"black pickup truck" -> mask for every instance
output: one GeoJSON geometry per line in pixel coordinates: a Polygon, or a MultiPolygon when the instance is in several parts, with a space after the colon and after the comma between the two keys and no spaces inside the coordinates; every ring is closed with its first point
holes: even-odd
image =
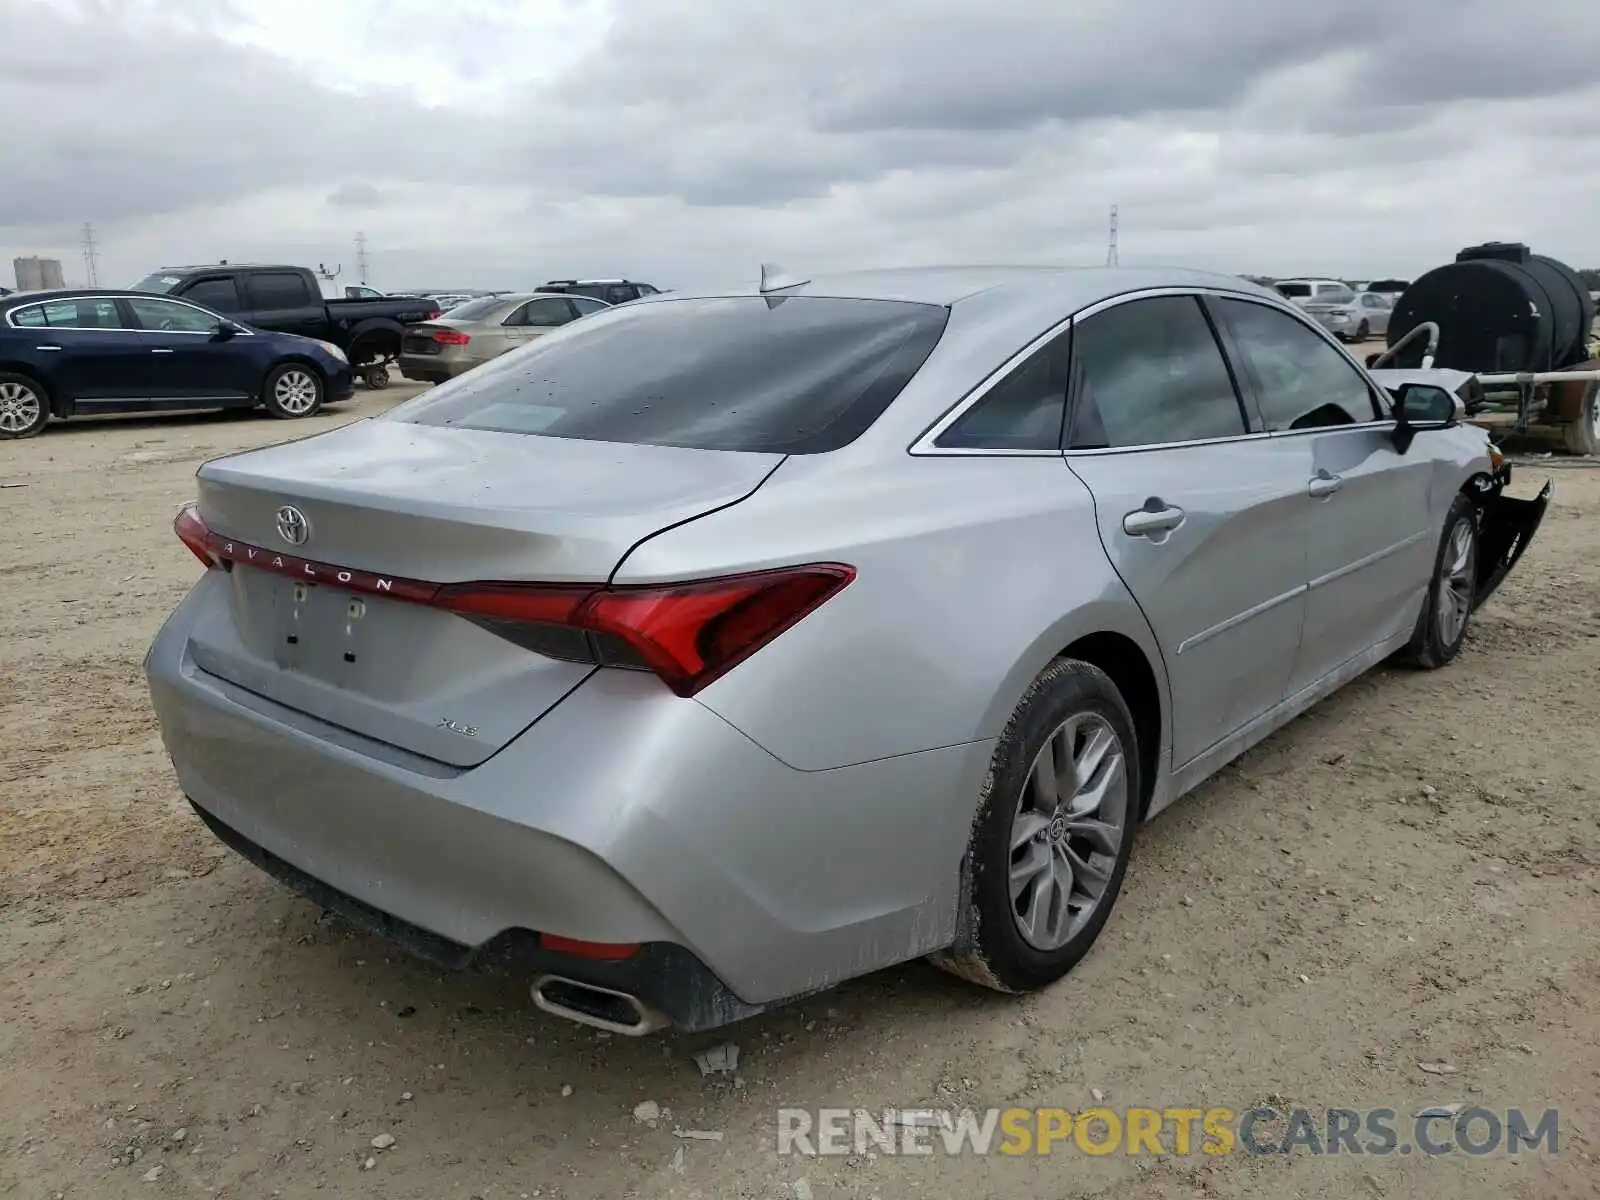
{"type": "Polygon", "coordinates": [[[343,348],[354,368],[370,386],[383,387],[388,381],[386,364],[399,354],[403,326],[433,319],[441,314],[438,305],[427,298],[402,296],[376,299],[324,299],[315,273],[308,268],[269,264],[221,264],[181,267],[159,270],[136,283],[132,290],[163,294],[188,301],[253,327],[311,337],[343,348]]]}

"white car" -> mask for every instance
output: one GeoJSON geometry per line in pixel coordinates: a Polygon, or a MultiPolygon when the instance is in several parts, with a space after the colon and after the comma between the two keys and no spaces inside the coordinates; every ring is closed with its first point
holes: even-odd
{"type": "Polygon", "coordinates": [[[1347,303],[1357,295],[1350,286],[1340,280],[1305,278],[1278,281],[1274,286],[1278,292],[1297,306],[1304,307],[1311,303],[1347,303]]]}

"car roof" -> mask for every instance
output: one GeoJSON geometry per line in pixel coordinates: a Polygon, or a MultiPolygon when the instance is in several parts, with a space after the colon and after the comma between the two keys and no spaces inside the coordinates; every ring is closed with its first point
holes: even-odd
{"type": "MultiPolygon", "coordinates": [[[[1268,298],[1281,303],[1281,295],[1238,276],[1179,268],[1151,267],[957,266],[869,270],[816,276],[800,284],[764,293],[769,296],[805,295],[914,302],[949,307],[1013,308],[1021,316],[1032,310],[1055,312],[1062,317],[1104,299],[1129,292],[1165,287],[1209,288],[1268,298]]],[[[763,294],[755,284],[739,288],[679,292],[644,298],[634,304],[672,303],[684,299],[763,294]]]]}
{"type": "Polygon", "coordinates": [[[79,298],[136,296],[141,297],[161,296],[160,293],[141,292],[135,289],[107,289],[86,287],[29,291],[16,291],[0,298],[0,306],[11,308],[51,301],[79,298]]]}

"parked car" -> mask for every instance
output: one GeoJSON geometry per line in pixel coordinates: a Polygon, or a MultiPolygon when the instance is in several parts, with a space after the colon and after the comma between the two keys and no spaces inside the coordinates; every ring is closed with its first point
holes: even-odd
{"type": "Polygon", "coordinates": [[[652,285],[624,279],[595,279],[577,280],[551,280],[539,287],[539,291],[591,296],[610,305],[616,305],[646,296],[659,294],[660,290],[652,285]]]}
{"type": "Polygon", "coordinates": [[[1302,307],[1309,303],[1344,303],[1354,296],[1354,291],[1342,281],[1327,279],[1291,279],[1279,281],[1274,285],[1279,294],[1302,307]]]}
{"type": "Polygon", "coordinates": [[[1286,299],[1234,278],[1168,269],[972,269],[858,273],[755,290],[645,299],[588,316],[371,420],[205,463],[175,530],[205,569],[146,657],[151,698],[182,789],[220,839],[316,902],[450,967],[514,949],[539,1007],[610,1030],[706,1029],[900,960],[926,955],[969,979],[1011,992],[1048,986],[1088,952],[1115,905],[1140,824],[1316,702],[1392,655],[1439,668],[1460,653],[1469,620],[1535,534],[1549,498],[1507,498],[1508,469],[1449,389],[1458,372],[1371,373],[1286,299]]]}
{"type": "Polygon", "coordinates": [[[513,293],[468,300],[439,318],[409,327],[403,339],[399,365],[402,375],[408,379],[436,383],[444,382],[589,313],[608,307],[605,303],[587,296],[531,293],[513,293]]]}
{"type": "Polygon", "coordinates": [[[148,294],[100,290],[19,293],[0,300],[0,439],[24,438],[40,432],[50,419],[146,410],[212,409],[259,406],[275,417],[291,419],[312,416],[322,405],[350,397],[353,378],[344,349],[325,341],[250,327],[190,302],[148,294]]]}
{"type": "Polygon", "coordinates": [[[1302,305],[1305,311],[1342,341],[1359,342],[1372,337],[1382,337],[1387,333],[1392,307],[1390,299],[1383,294],[1368,291],[1354,295],[1347,301],[1312,300],[1302,305]]]}
{"type": "Polygon", "coordinates": [[[328,342],[343,348],[358,372],[376,376],[384,362],[398,356],[404,327],[439,315],[439,306],[424,298],[403,296],[374,299],[323,299],[318,274],[307,268],[281,265],[223,264],[163,269],[139,281],[132,289],[183,298],[257,329],[291,333],[328,342]]]}
{"type": "Polygon", "coordinates": [[[1385,296],[1393,306],[1410,285],[1409,281],[1400,279],[1382,279],[1372,281],[1365,290],[1385,296]]]}

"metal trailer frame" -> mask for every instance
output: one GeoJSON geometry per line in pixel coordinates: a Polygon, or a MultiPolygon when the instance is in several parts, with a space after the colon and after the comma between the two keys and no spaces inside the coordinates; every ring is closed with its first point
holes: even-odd
{"type": "MultiPolygon", "coordinates": [[[[1535,423],[1559,432],[1569,453],[1591,456],[1600,455],[1600,358],[1592,358],[1580,366],[1563,370],[1536,372],[1472,373],[1473,395],[1466,405],[1469,417],[1486,430],[1497,431],[1509,425],[1497,440],[1497,444],[1524,433],[1535,423]]],[[[1425,370],[1433,367],[1441,330],[1436,322],[1422,322],[1390,348],[1368,359],[1368,369],[1380,368],[1421,336],[1428,338],[1421,364],[1425,370]]]]}

